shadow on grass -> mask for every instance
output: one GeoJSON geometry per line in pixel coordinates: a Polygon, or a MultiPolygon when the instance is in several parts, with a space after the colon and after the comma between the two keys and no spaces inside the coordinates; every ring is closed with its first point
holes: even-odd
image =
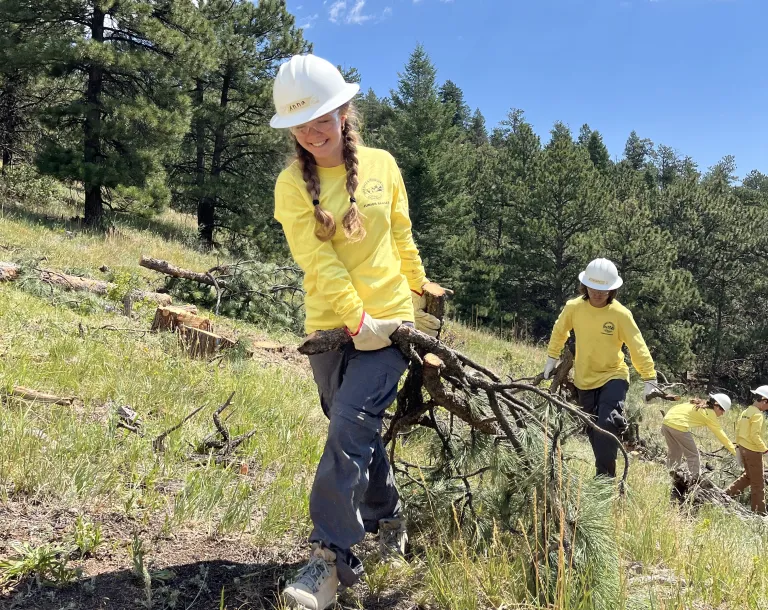
{"type": "MultiPolygon", "coordinates": [[[[248,563],[213,560],[164,567],[164,580],[153,580],[151,602],[142,583],[127,569],[104,573],[61,588],[41,588],[31,580],[21,583],[11,592],[0,598],[0,610],[94,610],[108,608],[112,610],[133,610],[137,608],[165,608],[249,610],[270,610],[284,607],[279,600],[279,592],[285,584],[285,579],[304,563],[248,563]]],[[[338,607],[362,607],[368,610],[396,608],[400,602],[406,600],[405,594],[396,591],[374,596],[363,585],[357,585],[362,595],[349,604],[351,596],[348,592],[340,594],[338,607]]]]}
{"type": "MultiPolygon", "coordinates": [[[[42,210],[14,203],[5,203],[0,218],[23,221],[36,226],[41,226],[53,230],[62,230],[74,233],[86,233],[94,236],[107,234],[105,229],[94,229],[83,227],[82,218],[77,216],[78,210],[72,207],[72,217],[53,212],[47,213],[42,210]]],[[[118,232],[122,227],[142,231],[146,231],[156,234],[168,241],[175,241],[183,245],[194,248],[198,245],[196,228],[190,226],[186,227],[158,218],[148,218],[119,213],[106,215],[107,223],[113,222],[118,232]]]]}

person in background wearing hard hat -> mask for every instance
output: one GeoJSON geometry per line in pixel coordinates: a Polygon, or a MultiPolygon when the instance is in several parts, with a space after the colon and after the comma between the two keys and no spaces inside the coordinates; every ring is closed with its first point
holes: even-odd
{"type": "Polygon", "coordinates": [[[705,426],[711,430],[722,444],[731,454],[736,455],[736,449],[723,430],[719,420],[731,407],[731,400],[725,393],[710,394],[708,401],[695,399],[691,402],[676,405],[669,410],[664,418],[661,430],[668,447],[667,468],[673,468],[685,459],[691,474],[697,477],[700,473],[700,455],[691,431],[692,428],[705,426]]]}
{"type": "Polygon", "coordinates": [[[359,90],[358,84],[349,84],[331,63],[314,55],[295,56],[280,67],[272,92],[276,110],[270,126],[291,131],[297,159],[277,177],[274,216],[281,224],[294,259],[304,272],[306,332],[344,327],[353,340],[343,349],[309,357],[324,414],[330,419],[325,447],[317,469],[309,501],[312,524],[310,561],[282,591],[287,603],[317,610],[333,605],[339,585],[352,586],[362,576],[362,563],[351,550],[368,533],[378,533],[382,557],[403,556],[407,539],[400,500],[381,437],[383,414],[395,399],[398,383],[408,364],[402,353],[391,344],[390,335],[402,324],[415,324],[417,329],[436,337],[441,321],[425,312],[423,288],[428,281],[412,233],[405,187],[395,159],[387,152],[364,147],[360,144],[352,99],[359,90]]]}
{"type": "Polygon", "coordinates": [[[737,436],[736,443],[745,472],[724,491],[728,495],[734,497],[747,487],[751,486],[751,507],[753,511],[761,515],[765,515],[764,479],[762,458],[768,449],[762,437],[762,431],[765,418],[764,412],[768,410],[768,385],[763,385],[752,391],[756,398],[753,405],[743,411],[736,426],[737,436]]]}
{"type": "MultiPolygon", "coordinates": [[[[576,342],[574,366],[574,383],[578,391],[579,401],[584,411],[595,419],[597,426],[619,436],[628,426],[623,414],[626,395],[629,384],[629,373],[622,350],[623,344],[628,346],[632,362],[644,381],[644,400],[656,390],[656,374],[653,360],[630,311],[615,300],[617,291],[623,283],[614,264],[609,259],[599,258],[590,262],[585,271],[579,274],[581,296],[567,302],[552,331],[543,378],[548,379],[554,370],[570,331],[574,331],[576,342]]],[[[618,446],[612,438],[589,429],[588,434],[595,458],[596,475],[615,477],[618,446]]]]}

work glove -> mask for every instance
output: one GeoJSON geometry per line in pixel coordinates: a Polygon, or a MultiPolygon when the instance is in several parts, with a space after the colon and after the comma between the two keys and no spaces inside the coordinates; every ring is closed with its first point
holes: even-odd
{"type": "Polygon", "coordinates": [[[558,359],[548,356],[545,365],[543,373],[543,379],[549,379],[551,376],[558,363],[558,359]]]}
{"type": "Polygon", "coordinates": [[[739,467],[743,469],[744,467],[743,461],[740,448],[739,446],[736,446],[736,452],[735,456],[736,462],[739,467]]]}
{"type": "Polygon", "coordinates": [[[657,385],[657,379],[645,381],[644,382],[643,398],[645,402],[649,402],[649,396],[655,392],[660,391],[657,385]]]}
{"type": "Polygon", "coordinates": [[[364,312],[359,326],[354,334],[347,329],[353,341],[355,349],[362,351],[372,351],[382,349],[391,345],[390,335],[403,323],[400,319],[388,320],[384,320],[373,318],[364,312]]]}
{"type": "Polygon", "coordinates": [[[419,293],[411,289],[411,295],[415,318],[414,320],[416,329],[432,337],[436,338],[441,327],[441,321],[436,317],[426,312],[424,309],[426,305],[426,297],[423,291],[419,293]]]}

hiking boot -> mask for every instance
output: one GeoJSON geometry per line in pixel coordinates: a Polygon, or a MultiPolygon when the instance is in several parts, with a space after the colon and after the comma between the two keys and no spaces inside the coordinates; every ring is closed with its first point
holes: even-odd
{"type": "Polygon", "coordinates": [[[393,561],[404,560],[408,538],[406,528],[406,522],[404,518],[379,519],[379,550],[382,559],[386,561],[393,561]]]}
{"type": "Polygon", "coordinates": [[[313,610],[324,610],[335,602],[339,582],[337,574],[336,559],[335,553],[328,549],[322,547],[317,543],[313,543],[311,557],[308,563],[297,574],[293,581],[287,585],[283,591],[283,595],[289,607],[313,610]]]}

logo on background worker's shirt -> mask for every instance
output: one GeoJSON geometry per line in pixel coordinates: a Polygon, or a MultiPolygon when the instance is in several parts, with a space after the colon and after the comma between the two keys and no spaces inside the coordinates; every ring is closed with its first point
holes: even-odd
{"type": "Polygon", "coordinates": [[[366,207],[377,204],[374,202],[379,202],[384,196],[384,186],[381,180],[374,178],[369,178],[363,185],[362,191],[364,195],[371,202],[363,207],[366,207]]]}
{"type": "Polygon", "coordinates": [[[602,334],[607,335],[613,335],[615,331],[615,325],[611,322],[606,322],[603,326],[602,334]]]}

